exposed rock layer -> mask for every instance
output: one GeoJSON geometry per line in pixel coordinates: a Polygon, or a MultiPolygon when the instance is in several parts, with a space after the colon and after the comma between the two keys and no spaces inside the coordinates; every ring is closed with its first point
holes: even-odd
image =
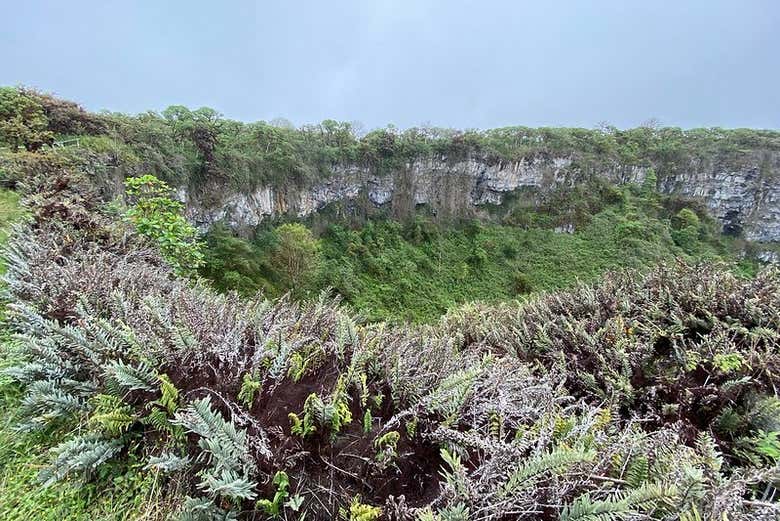
{"type": "MultiPolygon", "coordinates": [[[[501,205],[508,193],[524,188],[543,190],[580,183],[589,176],[597,176],[617,184],[632,182],[642,183],[649,167],[622,165],[615,163],[584,167],[570,157],[530,158],[522,161],[490,163],[480,158],[451,161],[441,158],[418,159],[389,174],[379,175],[368,167],[353,165],[336,166],[318,182],[305,187],[263,186],[249,192],[229,192],[219,195],[216,205],[213,187],[205,192],[211,203],[204,203],[205,197],[181,189],[178,194],[187,204],[189,217],[203,229],[220,220],[233,227],[251,227],[268,218],[286,215],[305,217],[333,202],[355,202],[375,208],[386,208],[395,215],[402,214],[419,205],[428,205],[437,212],[450,215],[475,215],[487,204],[501,205]]],[[[686,168],[656,166],[659,191],[701,200],[723,225],[725,231],[741,233],[751,241],[780,242],[780,153],[753,151],[727,160],[716,157],[694,158],[686,168]]]]}

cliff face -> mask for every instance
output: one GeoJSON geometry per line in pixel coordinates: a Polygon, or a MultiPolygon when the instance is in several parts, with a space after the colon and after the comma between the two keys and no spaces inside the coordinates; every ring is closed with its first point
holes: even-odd
{"type": "MultiPolygon", "coordinates": [[[[305,187],[289,187],[263,186],[249,193],[229,192],[217,196],[218,203],[214,203],[216,188],[204,191],[212,202],[207,204],[202,197],[180,188],[179,196],[187,205],[189,218],[203,229],[221,220],[233,227],[255,226],[265,219],[285,215],[305,217],[333,202],[350,202],[385,209],[397,216],[407,213],[418,205],[428,205],[438,213],[449,215],[479,215],[486,205],[501,205],[509,193],[524,188],[543,190],[572,185],[592,176],[598,176],[616,184],[642,183],[649,167],[627,166],[614,163],[584,167],[570,157],[553,157],[492,164],[480,158],[451,161],[441,158],[430,158],[414,161],[389,174],[378,175],[368,168],[354,165],[337,166],[319,182],[305,187]]],[[[714,157],[693,159],[687,166],[665,169],[662,164],[655,167],[659,179],[658,188],[663,193],[680,195],[704,202],[714,217],[721,221],[725,232],[741,233],[751,241],[780,242],[780,154],[773,152],[752,152],[743,155],[737,160],[714,157]]]]}

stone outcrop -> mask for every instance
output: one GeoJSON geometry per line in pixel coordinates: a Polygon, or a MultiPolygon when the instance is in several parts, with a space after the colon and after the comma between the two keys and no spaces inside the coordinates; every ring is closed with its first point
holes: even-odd
{"type": "MultiPolygon", "coordinates": [[[[452,161],[442,158],[427,158],[411,162],[391,173],[379,175],[366,167],[354,165],[335,166],[317,182],[305,187],[263,186],[249,192],[229,192],[219,196],[219,204],[205,204],[200,196],[181,189],[178,196],[186,203],[189,218],[203,229],[220,220],[233,227],[253,227],[268,218],[284,215],[305,217],[335,202],[356,202],[376,208],[386,208],[395,213],[421,205],[428,205],[435,211],[455,215],[478,215],[485,205],[501,205],[507,194],[522,188],[546,190],[559,186],[570,186],[594,174],[616,184],[643,182],[648,168],[609,163],[583,170],[571,157],[553,157],[511,162],[490,163],[480,158],[452,161]]],[[[780,242],[780,154],[772,152],[746,154],[735,162],[709,158],[692,160],[687,167],[666,171],[662,165],[656,167],[659,191],[700,200],[723,225],[724,231],[742,233],[747,239],[768,242],[780,242]]]]}

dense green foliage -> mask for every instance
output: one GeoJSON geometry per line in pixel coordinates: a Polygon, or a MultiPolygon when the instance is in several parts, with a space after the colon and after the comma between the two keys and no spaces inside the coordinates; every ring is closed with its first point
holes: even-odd
{"type": "Polygon", "coordinates": [[[360,133],[349,123],[326,120],[319,124],[300,126],[267,122],[245,123],[225,119],[210,107],[191,110],[181,106],[172,106],[160,113],[150,112],[132,116],[114,113],[90,114],[71,103],[28,89],[5,88],[3,96],[11,100],[9,123],[17,129],[5,137],[0,133],[0,145],[37,147],[53,135],[61,139],[80,135],[80,145],[96,152],[109,155],[114,166],[131,176],[151,171],[171,184],[203,185],[209,181],[228,185],[237,190],[248,190],[259,184],[306,184],[330,174],[334,164],[361,164],[374,168],[377,173],[391,173],[411,160],[435,156],[454,160],[475,155],[483,157],[489,162],[510,161],[555,155],[573,157],[573,167],[585,172],[606,166],[655,165],[660,178],[686,168],[697,154],[705,153],[736,162],[745,150],[780,150],[780,132],[749,129],[698,129],[660,128],[649,126],[625,130],[604,126],[597,129],[508,127],[499,129],[463,131],[425,127],[401,131],[392,127],[360,133]],[[48,132],[44,138],[18,140],[21,134],[48,132]],[[17,117],[19,113],[35,115],[17,117]]]}
{"type": "MultiPolygon", "coordinates": [[[[304,256],[312,260],[294,279],[300,280],[294,287],[277,255],[280,231],[292,225],[262,231],[254,241],[240,240],[223,227],[214,228],[207,236],[207,260],[202,273],[223,290],[233,289],[248,295],[260,290],[273,297],[292,289],[297,296],[314,295],[330,287],[365,317],[372,320],[393,320],[431,321],[455,305],[473,300],[498,301],[521,297],[529,293],[571,286],[578,280],[591,281],[607,271],[622,268],[641,268],[674,258],[722,260],[737,258],[735,241],[718,235],[716,224],[701,209],[678,200],[643,191],[641,187],[613,188],[592,184],[571,191],[550,194],[544,207],[531,210],[519,204],[507,206],[499,223],[469,221],[443,226],[421,216],[405,224],[389,220],[370,221],[353,229],[337,224],[329,225],[320,238],[321,262],[316,262],[314,252],[304,256]],[[570,234],[552,228],[562,222],[578,222],[570,234]]],[[[753,271],[751,263],[745,260],[738,268],[753,271]]],[[[300,240],[310,245],[310,237],[300,240]]]]}
{"type": "Polygon", "coordinates": [[[137,229],[138,233],[153,240],[166,260],[181,274],[192,273],[203,264],[203,255],[200,244],[197,240],[197,230],[187,222],[183,214],[184,208],[183,203],[171,199],[171,188],[151,174],[139,177],[130,178],[125,181],[126,192],[131,206],[126,213],[126,218],[137,229]]]}
{"type": "Polygon", "coordinates": [[[54,134],[48,128],[48,121],[45,117],[43,107],[35,98],[28,96],[14,88],[6,87],[0,87],[0,144],[6,144],[13,151],[23,148],[30,150],[35,150],[52,141],[54,134]]]}

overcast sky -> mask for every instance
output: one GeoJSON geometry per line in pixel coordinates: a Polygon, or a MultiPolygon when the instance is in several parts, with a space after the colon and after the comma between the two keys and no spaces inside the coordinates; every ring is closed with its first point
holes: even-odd
{"type": "Polygon", "coordinates": [[[368,129],[391,123],[403,128],[424,123],[463,128],[484,128],[511,125],[592,127],[602,122],[630,128],[654,117],[664,125],[780,128],[780,0],[649,0],[529,1],[389,0],[235,1],[225,0],[73,1],[0,0],[0,84],[33,86],[79,102],[90,109],[135,112],[162,109],[171,104],[212,107],[229,117],[246,121],[284,117],[299,125],[328,118],[361,121],[368,129]]]}

